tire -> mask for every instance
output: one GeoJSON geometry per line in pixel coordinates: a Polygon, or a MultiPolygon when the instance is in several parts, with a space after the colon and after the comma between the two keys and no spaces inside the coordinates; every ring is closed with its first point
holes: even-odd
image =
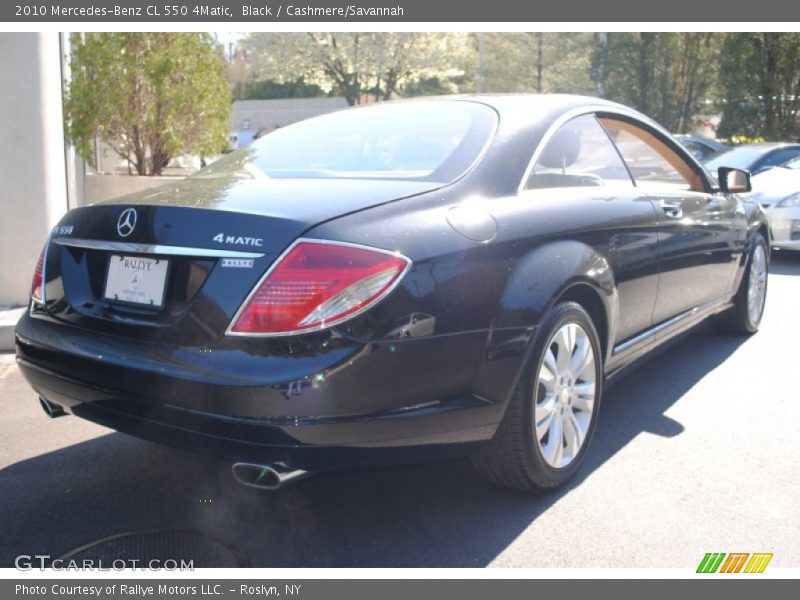
{"type": "Polygon", "coordinates": [[[760,233],[756,233],[748,255],[746,269],[738,290],[734,298],[734,306],[723,314],[721,321],[723,329],[731,333],[742,335],[752,335],[758,331],[763,315],[766,297],[769,263],[769,250],[766,242],[760,233]],[[760,300],[756,299],[758,305],[757,310],[751,311],[751,302],[753,293],[760,293],[760,300]]]}
{"type": "Polygon", "coordinates": [[[563,485],[575,475],[584,460],[593,436],[602,394],[602,356],[595,326],[586,311],[576,302],[563,302],[556,305],[546,316],[533,338],[531,350],[505,415],[493,439],[472,456],[473,467],[485,478],[504,486],[536,492],[553,490],[563,485]],[[591,349],[592,362],[581,369],[559,369],[559,356],[574,358],[573,366],[579,364],[579,350],[591,349]],[[561,346],[569,347],[568,337],[560,337],[564,331],[575,331],[574,353],[560,354],[561,346]],[[576,433],[576,427],[584,426],[582,435],[572,437],[572,444],[565,445],[570,429],[576,433]],[[563,375],[569,383],[563,386],[559,382],[563,375]],[[539,420],[540,430],[538,435],[534,420],[539,420]],[[560,462],[557,457],[559,444],[561,448],[560,462]],[[592,400],[588,401],[590,388],[593,392],[592,400]],[[551,414],[550,420],[540,417],[551,414]],[[561,438],[557,444],[554,434],[561,438]],[[550,423],[545,433],[545,423],[550,423]]]}

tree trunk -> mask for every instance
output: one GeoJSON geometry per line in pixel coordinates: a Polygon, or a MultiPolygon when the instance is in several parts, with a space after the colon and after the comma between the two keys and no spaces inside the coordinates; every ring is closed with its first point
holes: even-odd
{"type": "Polygon", "coordinates": [[[136,169],[138,175],[142,176],[147,175],[147,163],[144,148],[137,147],[134,152],[135,156],[135,160],[134,165],[136,169]]]}
{"type": "Polygon", "coordinates": [[[651,94],[651,88],[653,80],[653,53],[657,34],[653,33],[640,33],[640,38],[638,62],[637,68],[638,90],[638,99],[636,109],[646,114],[651,112],[650,100],[651,94]]]}
{"type": "Polygon", "coordinates": [[[543,33],[536,33],[537,49],[536,76],[536,92],[541,94],[543,90],[542,85],[543,63],[543,33]]]}

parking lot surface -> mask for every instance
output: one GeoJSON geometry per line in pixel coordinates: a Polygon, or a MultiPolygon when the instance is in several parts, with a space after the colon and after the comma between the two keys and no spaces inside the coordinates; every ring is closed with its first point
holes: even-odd
{"type": "Polygon", "coordinates": [[[209,539],[230,548],[240,564],[252,566],[337,567],[696,567],[706,552],[773,552],[771,567],[800,567],[800,444],[796,441],[800,430],[800,257],[778,252],[774,258],[762,331],[747,340],[702,329],[660,354],[606,392],[591,454],[575,481],[562,491],[539,497],[500,488],[479,479],[466,461],[316,475],[278,493],[262,493],[234,483],[229,467],[125,436],[73,417],[49,420],[14,365],[13,355],[0,355],[0,567],[11,567],[19,554],[62,556],[97,539],[129,532],[176,531],[209,539]]]}

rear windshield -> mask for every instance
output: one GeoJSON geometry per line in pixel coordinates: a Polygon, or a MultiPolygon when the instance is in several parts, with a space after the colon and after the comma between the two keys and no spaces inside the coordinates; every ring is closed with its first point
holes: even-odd
{"type": "Polygon", "coordinates": [[[273,131],[244,149],[233,153],[198,173],[195,177],[230,176],[234,170],[245,176],[276,178],[332,179],[336,178],[395,179],[429,181],[447,183],[465,173],[476,160],[492,135],[497,123],[497,115],[493,109],[480,103],[465,101],[427,101],[385,104],[345,110],[304,121],[273,131]]]}

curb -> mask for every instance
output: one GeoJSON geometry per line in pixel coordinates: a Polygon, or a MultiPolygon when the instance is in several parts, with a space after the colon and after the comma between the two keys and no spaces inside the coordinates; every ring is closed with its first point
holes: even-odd
{"type": "Polygon", "coordinates": [[[0,352],[10,352],[14,350],[15,344],[14,332],[16,324],[27,308],[21,306],[20,308],[0,309],[0,352]]]}

